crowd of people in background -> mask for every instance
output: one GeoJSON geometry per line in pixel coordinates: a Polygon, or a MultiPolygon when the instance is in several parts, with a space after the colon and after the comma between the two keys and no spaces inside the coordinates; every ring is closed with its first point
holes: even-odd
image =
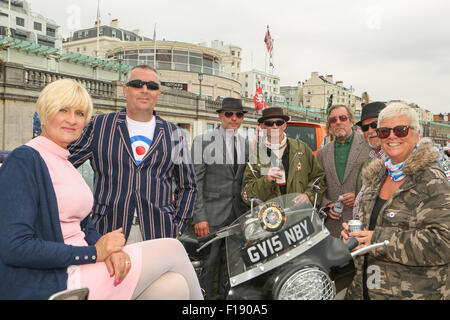
{"type": "Polygon", "coordinates": [[[390,245],[355,258],[356,273],[345,299],[449,299],[450,225],[450,186],[442,160],[446,155],[437,153],[431,140],[420,138],[420,125],[415,111],[404,102],[374,102],[363,106],[360,122],[356,122],[352,111],[346,105],[333,105],[328,109],[327,126],[332,140],[318,151],[316,156],[302,140],[289,138],[285,132],[290,117],[279,107],[264,108],[258,120],[260,132],[253,144],[238,133],[246,114],[240,99],[225,98],[217,112],[220,127],[196,137],[189,148],[186,134],[174,124],[158,116],[155,107],[161,92],[158,72],[149,66],[137,66],[130,71],[123,87],[127,107],[118,112],[92,116],[93,108],[90,96],[82,86],[71,80],[59,80],[45,87],[37,102],[37,111],[42,122],[42,134],[13,151],[0,170],[0,273],[4,276],[0,286],[0,299],[47,299],[56,292],[85,286],[90,289],[89,299],[225,299],[229,286],[229,277],[225,261],[225,241],[216,241],[207,253],[205,272],[198,278],[178,237],[186,231],[204,237],[231,223],[248,210],[250,197],[265,201],[287,194],[295,193],[294,203],[315,203],[311,185],[321,177],[317,206],[329,208],[325,224],[331,235],[345,242],[352,236],[358,240],[358,248],[389,239],[390,245]],[[375,263],[382,269],[381,284],[377,289],[367,289],[367,266],[375,263]],[[75,167],[90,161],[94,174],[93,194],[75,167]],[[350,233],[347,222],[358,218],[365,225],[363,230],[350,233]]]}

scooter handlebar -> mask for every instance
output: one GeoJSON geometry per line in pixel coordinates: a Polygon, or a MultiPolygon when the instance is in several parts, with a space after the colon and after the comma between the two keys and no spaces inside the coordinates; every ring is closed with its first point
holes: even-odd
{"type": "Polygon", "coordinates": [[[198,237],[197,239],[199,242],[200,243],[204,243],[214,238],[216,235],[215,233],[211,233],[207,235],[202,237],[198,237]]]}
{"type": "Polygon", "coordinates": [[[351,239],[350,237],[346,243],[345,241],[345,244],[347,247],[349,251],[351,251],[359,245],[359,243],[356,237],[351,237],[351,239]]]}
{"type": "Polygon", "coordinates": [[[378,248],[388,246],[390,241],[386,240],[385,241],[380,243],[376,243],[360,249],[351,253],[351,255],[353,258],[357,256],[358,255],[363,254],[367,252],[378,248]]]}

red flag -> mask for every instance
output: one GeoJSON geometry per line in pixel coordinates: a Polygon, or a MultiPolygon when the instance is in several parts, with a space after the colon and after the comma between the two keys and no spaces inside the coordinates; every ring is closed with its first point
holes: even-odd
{"type": "Polygon", "coordinates": [[[267,49],[270,54],[271,59],[272,58],[273,42],[272,38],[270,34],[269,27],[267,27],[267,31],[265,36],[264,41],[266,45],[267,49]]]}
{"type": "Polygon", "coordinates": [[[255,106],[255,110],[261,110],[267,107],[267,103],[265,101],[263,91],[260,85],[257,85],[256,91],[255,95],[253,99],[255,106]]]}

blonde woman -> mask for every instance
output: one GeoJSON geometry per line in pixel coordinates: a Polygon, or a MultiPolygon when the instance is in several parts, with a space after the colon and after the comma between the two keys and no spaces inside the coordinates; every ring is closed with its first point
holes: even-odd
{"type": "Polygon", "coordinates": [[[120,228],[101,237],[93,227],[89,215],[93,205],[93,196],[82,177],[67,159],[69,155],[67,145],[78,138],[90,120],[93,109],[91,98],[83,86],[72,80],[64,79],[48,85],[41,94],[37,102],[37,111],[42,122],[42,134],[11,153],[0,171],[1,204],[0,227],[0,299],[47,299],[53,294],[62,290],[89,287],[91,299],[202,299],[201,291],[193,268],[182,245],[175,239],[161,239],[125,246],[125,238],[120,228]]]}

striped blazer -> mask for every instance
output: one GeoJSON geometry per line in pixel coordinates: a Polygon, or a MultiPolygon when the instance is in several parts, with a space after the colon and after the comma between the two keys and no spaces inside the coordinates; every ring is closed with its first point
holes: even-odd
{"type": "Polygon", "coordinates": [[[192,216],[197,194],[196,180],[194,170],[190,160],[190,153],[185,133],[182,129],[156,115],[156,127],[152,147],[139,165],[135,163],[131,144],[126,122],[126,108],[119,112],[99,115],[95,116],[77,141],[73,142],[68,148],[71,154],[69,160],[77,167],[89,159],[94,172],[94,197],[93,220],[99,233],[104,234],[110,232],[123,226],[125,237],[128,238],[135,209],[137,212],[142,233],[144,240],[168,237],[174,238],[185,230],[189,221],[192,216]],[[172,195],[174,180],[176,184],[174,202],[172,195]]]}

